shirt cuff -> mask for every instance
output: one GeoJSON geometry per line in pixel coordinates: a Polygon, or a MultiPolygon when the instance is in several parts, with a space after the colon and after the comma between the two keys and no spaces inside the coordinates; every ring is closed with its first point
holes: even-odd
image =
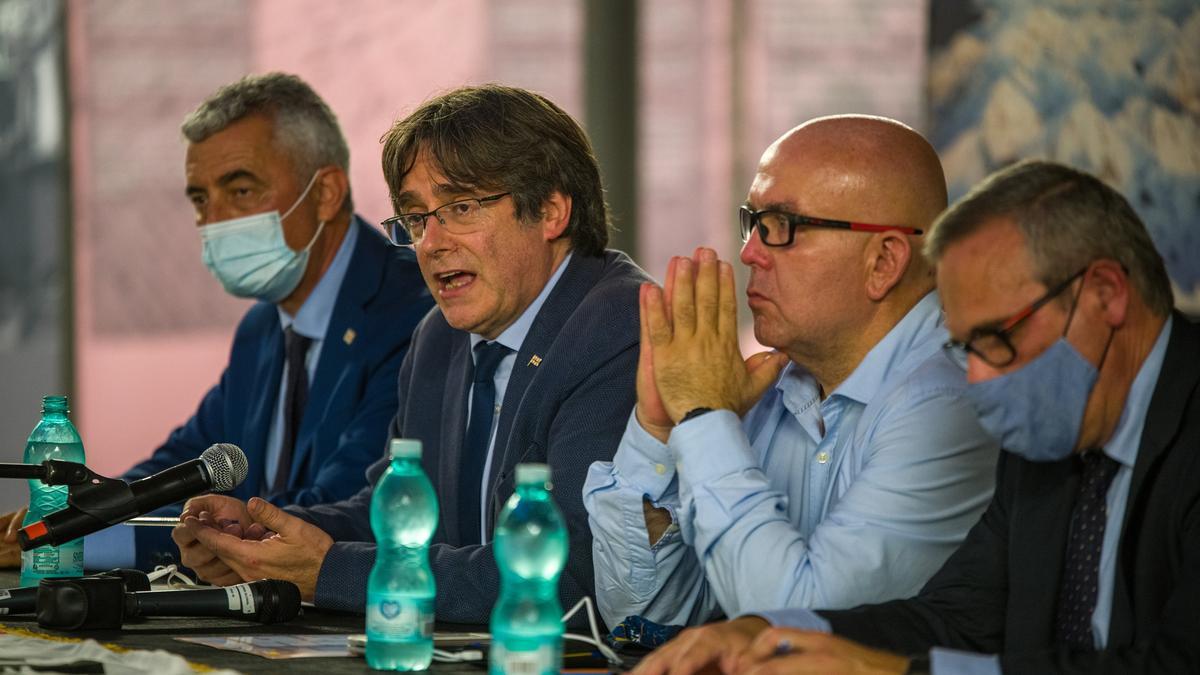
{"type": "Polygon", "coordinates": [[[639,487],[656,505],[670,487],[675,474],[675,462],[674,457],[667,444],[663,444],[642,428],[633,412],[630,417],[619,447],[612,460],[614,468],[623,476],[626,482],[639,487]]]}
{"type": "Polygon", "coordinates": [[[775,627],[785,627],[827,633],[833,632],[831,625],[827,620],[808,608],[791,608],[777,610],[748,612],[742,616],[756,616],[762,618],[775,627]]]}
{"type": "Polygon", "coordinates": [[[675,427],[670,436],[668,445],[676,462],[675,467],[693,486],[751,469],[759,469],[759,459],[754,455],[743,430],[741,421],[734,412],[727,410],[714,410],[675,427]],[[718,448],[720,451],[706,452],[705,448],[718,448]]]}
{"type": "Polygon", "coordinates": [[[997,655],[967,652],[943,648],[933,648],[930,653],[930,663],[932,675],[1001,675],[1002,671],[997,655]]]}

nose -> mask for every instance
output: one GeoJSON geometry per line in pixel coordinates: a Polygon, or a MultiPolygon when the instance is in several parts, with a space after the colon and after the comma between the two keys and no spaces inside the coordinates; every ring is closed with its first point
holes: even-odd
{"type": "Polygon", "coordinates": [[[441,218],[433,213],[425,215],[423,235],[415,244],[415,248],[424,255],[431,255],[451,247],[452,243],[445,230],[441,218]]]}
{"type": "Polygon", "coordinates": [[[750,238],[743,244],[739,258],[742,263],[747,266],[767,267],[770,263],[770,255],[761,240],[756,227],[751,232],[750,238]]]}

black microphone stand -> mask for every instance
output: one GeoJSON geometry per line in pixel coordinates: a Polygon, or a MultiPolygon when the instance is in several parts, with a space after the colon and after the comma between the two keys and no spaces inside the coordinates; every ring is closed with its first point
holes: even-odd
{"type": "Polygon", "coordinates": [[[40,464],[0,463],[0,478],[37,479],[48,485],[79,485],[89,482],[94,478],[103,479],[81,463],[59,460],[47,460],[40,464]]]}

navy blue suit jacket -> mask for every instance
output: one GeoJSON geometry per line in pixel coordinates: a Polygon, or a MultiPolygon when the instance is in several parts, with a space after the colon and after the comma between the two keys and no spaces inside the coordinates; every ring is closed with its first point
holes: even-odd
{"type": "MultiPolygon", "coordinates": [[[[433,305],[411,249],[394,246],[375,228],[356,216],[350,225],[360,230],[327,331],[297,438],[286,491],[270,498],[276,505],[325,503],[349,497],[365,485],[364,470],[377,459],[387,440],[388,425],[397,407],[395,380],[415,327],[433,305]]],[[[193,417],[173,431],[152,456],[124,473],[125,480],[141,478],[195,458],[213,443],[230,442],[242,448],[250,464],[247,479],[229,494],[244,500],[264,493],[264,468],[268,433],[277,401],[284,360],[283,335],[275,304],[258,302],[249,309],[237,328],[227,366],[219,381],[205,396],[193,417]]],[[[137,528],[138,564],[159,563],[175,550],[167,528],[137,528]]]]}
{"type": "MultiPolygon", "coordinates": [[[[551,465],[554,498],[568,523],[569,557],[559,590],[565,606],[594,591],[591,536],[582,502],[582,483],[592,462],[612,459],[635,401],[635,380],[638,351],[638,288],[649,277],[624,254],[610,250],[601,257],[575,255],[540,310],[518,355],[506,391],[498,424],[489,483],[490,507],[486,526],[491,529],[502,506],[514,490],[514,469],[518,462],[542,462],[551,465]]],[[[438,495],[441,515],[430,556],[437,584],[437,619],[445,621],[486,624],[500,585],[491,545],[479,545],[477,533],[460,532],[456,495],[467,419],[466,400],[473,370],[468,333],[451,328],[437,309],[418,328],[399,377],[399,408],[391,430],[392,435],[423,441],[423,465],[438,495]]],[[[316,602],[319,606],[364,611],[367,578],[374,561],[375,545],[369,522],[370,486],[350,499],[336,504],[289,510],[323,528],[337,542],[327,554],[318,579],[316,602]]],[[[367,472],[372,487],[387,466],[385,458],[367,472]]]]}

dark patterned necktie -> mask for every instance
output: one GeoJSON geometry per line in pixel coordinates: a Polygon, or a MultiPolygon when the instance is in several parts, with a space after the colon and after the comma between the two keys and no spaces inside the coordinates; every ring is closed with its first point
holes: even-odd
{"type": "Polygon", "coordinates": [[[480,342],[475,348],[473,383],[471,397],[470,417],[464,443],[462,460],[460,464],[460,486],[458,495],[460,531],[465,540],[461,544],[480,543],[480,500],[481,486],[492,429],[496,405],[496,393],[493,378],[496,370],[502,359],[513,350],[498,343],[480,342]]]}
{"type": "Polygon", "coordinates": [[[306,364],[306,355],[312,339],[296,333],[290,325],[285,331],[285,352],[286,374],[283,415],[283,438],[273,483],[270,493],[275,494],[286,491],[292,464],[294,448],[309,393],[309,387],[306,364]]]}
{"type": "Polygon", "coordinates": [[[1055,626],[1056,642],[1084,650],[1095,650],[1090,621],[1095,608],[1098,586],[1099,565],[1107,518],[1106,499],[1109,486],[1120,465],[1099,450],[1091,450],[1080,457],[1083,466],[1081,479],[1072,515],[1062,578],[1060,584],[1055,626]]]}

